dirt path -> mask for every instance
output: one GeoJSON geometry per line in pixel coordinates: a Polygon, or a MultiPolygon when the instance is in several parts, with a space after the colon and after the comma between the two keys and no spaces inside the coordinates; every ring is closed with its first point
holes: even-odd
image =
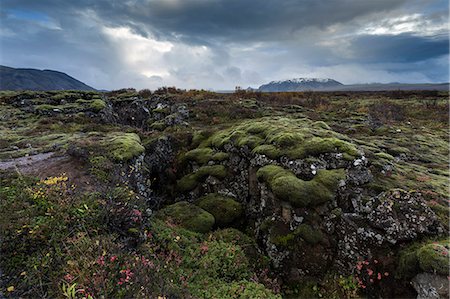
{"type": "Polygon", "coordinates": [[[0,161],[0,170],[6,170],[8,169],[17,167],[18,168],[26,168],[32,165],[32,164],[46,160],[52,157],[55,154],[52,152],[47,152],[49,153],[45,153],[33,155],[25,157],[22,157],[14,159],[7,161],[0,161]]]}

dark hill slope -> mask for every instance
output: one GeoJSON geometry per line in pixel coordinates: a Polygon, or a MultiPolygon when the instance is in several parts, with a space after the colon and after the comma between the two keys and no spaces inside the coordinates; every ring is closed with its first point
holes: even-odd
{"type": "Polygon", "coordinates": [[[52,90],[82,90],[87,91],[95,89],[87,85],[64,73],[56,71],[50,70],[25,69],[19,68],[13,68],[4,66],[0,66],[0,90],[33,90],[37,91],[52,90]]]}

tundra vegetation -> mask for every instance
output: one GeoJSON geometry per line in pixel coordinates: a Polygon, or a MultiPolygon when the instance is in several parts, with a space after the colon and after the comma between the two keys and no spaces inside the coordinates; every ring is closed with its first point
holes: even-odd
{"type": "MultiPolygon", "coordinates": [[[[448,93],[428,91],[406,92],[321,92],[267,93],[238,91],[232,94],[162,88],[156,91],[127,89],[103,93],[74,91],[42,92],[0,92],[0,275],[0,294],[9,298],[394,298],[415,297],[425,275],[448,282],[449,260],[448,153],[448,93]]],[[[435,289],[443,299],[449,290],[435,289]]]]}

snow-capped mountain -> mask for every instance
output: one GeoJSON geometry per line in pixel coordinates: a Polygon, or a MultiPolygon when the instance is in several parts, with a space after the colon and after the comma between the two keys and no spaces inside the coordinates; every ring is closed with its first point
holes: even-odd
{"type": "Polygon", "coordinates": [[[324,90],[340,86],[343,86],[343,84],[339,82],[329,78],[295,78],[287,80],[279,81],[272,81],[267,84],[261,85],[258,90],[265,92],[271,92],[294,91],[319,90],[324,90]]]}

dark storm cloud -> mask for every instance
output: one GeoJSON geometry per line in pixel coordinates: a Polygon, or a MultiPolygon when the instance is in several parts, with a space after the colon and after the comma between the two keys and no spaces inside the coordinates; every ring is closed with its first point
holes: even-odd
{"type": "Polygon", "coordinates": [[[355,54],[354,58],[361,62],[375,63],[392,62],[416,62],[431,58],[435,58],[449,53],[449,41],[448,36],[428,37],[421,37],[408,34],[402,34],[398,35],[364,36],[355,39],[351,46],[355,54]]]}
{"type": "Polygon", "coordinates": [[[0,63],[18,67],[52,68],[67,72],[98,88],[118,88],[123,86],[150,87],[166,84],[175,84],[183,87],[232,88],[236,85],[258,85],[268,80],[310,75],[334,77],[349,84],[356,80],[377,81],[448,81],[448,2],[440,0],[379,0],[375,1],[345,0],[320,1],[316,0],[267,0],[263,1],[237,0],[120,0],[113,1],[3,0],[0,5],[0,63]]]}
{"type": "Polygon", "coordinates": [[[378,12],[388,11],[402,4],[407,0],[384,0],[370,1],[350,0],[328,1],[306,0],[302,1],[294,0],[266,0],[262,1],[246,0],[160,0],[138,1],[69,1],[46,0],[40,1],[6,0],[3,8],[19,8],[44,12],[55,18],[60,19],[73,16],[80,9],[93,10],[107,23],[112,26],[120,26],[127,25],[132,27],[138,32],[143,34],[147,28],[166,38],[178,36],[194,42],[202,40],[214,39],[224,39],[230,41],[253,40],[276,40],[290,38],[295,31],[305,27],[325,27],[336,23],[347,22],[355,18],[378,12]]]}

